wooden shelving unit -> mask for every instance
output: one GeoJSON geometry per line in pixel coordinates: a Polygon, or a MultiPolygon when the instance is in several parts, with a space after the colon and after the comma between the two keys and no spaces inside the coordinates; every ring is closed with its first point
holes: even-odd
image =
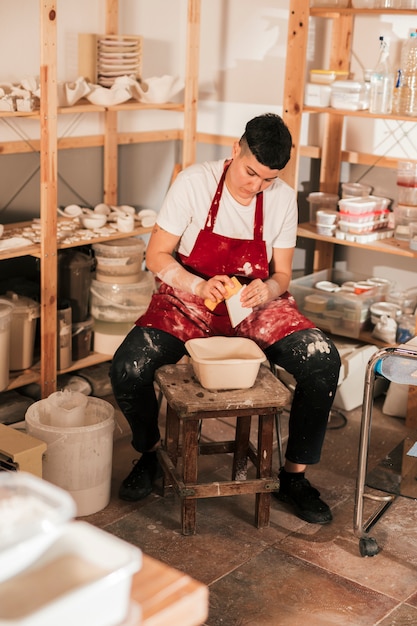
{"type": "MultiPolygon", "coordinates": [[[[403,116],[371,114],[367,111],[351,111],[328,108],[308,107],[303,104],[306,78],[309,23],[311,17],[331,19],[332,25],[328,64],[328,69],[349,71],[355,16],[372,16],[384,14],[416,16],[415,10],[332,8],[309,7],[309,0],[290,0],[284,96],[283,116],[292,133],[294,146],[293,156],[284,172],[284,178],[292,187],[297,188],[300,155],[321,159],[320,172],[320,191],[331,193],[338,193],[340,178],[341,162],[370,165],[375,162],[375,155],[342,150],[342,142],[345,119],[352,116],[365,118],[402,120],[417,122],[417,119],[403,116]],[[320,146],[300,146],[302,117],[303,113],[324,116],[324,128],[320,146]]],[[[299,224],[297,236],[314,240],[314,251],[313,268],[314,272],[333,267],[334,251],[336,245],[354,247],[364,250],[409,258],[416,268],[417,255],[410,250],[405,243],[392,239],[382,240],[374,243],[362,244],[319,235],[311,224],[299,224]]],[[[398,160],[388,155],[380,155],[378,159],[378,167],[397,168],[398,160]]],[[[417,395],[414,390],[409,395],[408,414],[414,413],[417,406],[417,395]]],[[[368,335],[360,338],[365,341],[377,343],[368,335]]]]}
{"type": "MultiPolygon", "coordinates": [[[[200,12],[200,0],[188,0],[187,11],[187,26],[185,87],[184,104],[167,103],[151,105],[132,101],[120,105],[108,107],[97,106],[83,101],[72,107],[62,108],[57,106],[57,24],[59,18],[59,0],[39,0],[40,42],[40,85],[41,91],[40,110],[28,113],[0,112],[0,116],[14,118],[29,118],[39,120],[40,138],[29,143],[22,141],[5,142],[0,145],[2,155],[39,151],[40,157],[40,207],[41,239],[40,244],[0,252],[0,260],[28,256],[38,257],[40,261],[40,349],[41,359],[31,370],[11,374],[9,390],[34,382],[40,383],[42,397],[46,397],[56,390],[57,378],[57,261],[59,249],[100,241],[148,233],[151,229],[139,228],[128,234],[117,233],[113,236],[96,238],[71,245],[61,245],[57,239],[57,210],[58,150],[96,146],[103,147],[104,161],[104,188],[103,201],[109,204],[117,204],[118,188],[118,146],[122,144],[182,140],[182,167],[189,165],[195,160],[198,93],[198,76],[200,12]],[[138,111],[153,109],[183,112],[182,128],[131,133],[118,133],[118,111],[138,111]],[[57,132],[57,117],[68,113],[73,114],[101,113],[104,117],[104,133],[100,135],[59,139],[57,132]]],[[[106,34],[118,34],[119,12],[119,0],[106,0],[106,34]]],[[[93,354],[85,359],[75,362],[69,371],[108,360],[110,355],[93,354]]],[[[24,225],[14,224],[8,226],[6,231],[24,225]]]]}
{"type": "MultiPolygon", "coordinates": [[[[330,50],[328,64],[329,69],[349,71],[355,15],[367,16],[384,14],[407,15],[415,17],[415,10],[332,8],[309,7],[309,0],[291,0],[289,14],[283,116],[292,133],[294,146],[292,158],[283,173],[283,178],[296,189],[298,184],[299,159],[301,155],[321,159],[320,176],[320,190],[329,193],[337,193],[339,188],[341,162],[369,165],[375,163],[375,155],[342,150],[343,131],[345,118],[352,117],[417,121],[409,116],[379,115],[373,114],[368,111],[352,111],[330,108],[308,107],[303,104],[306,78],[308,35],[310,17],[331,19],[332,23],[330,50]],[[320,146],[301,146],[301,129],[302,117],[305,113],[324,116],[324,129],[320,146]]],[[[319,235],[306,224],[300,224],[298,232],[299,236],[315,240],[314,272],[333,266],[334,245],[342,245],[387,253],[417,259],[417,255],[407,249],[401,242],[394,240],[386,240],[373,244],[358,244],[319,235]]],[[[388,155],[380,155],[378,159],[378,167],[396,168],[399,160],[388,155]]]]}
{"type": "MultiPolygon", "coordinates": [[[[415,16],[415,10],[333,8],[325,7],[310,7],[310,0],[291,0],[289,14],[283,116],[292,133],[294,146],[292,158],[282,174],[288,183],[297,188],[298,182],[299,160],[301,155],[321,160],[320,173],[320,192],[337,193],[339,188],[341,163],[345,162],[359,164],[370,165],[375,162],[375,155],[342,150],[342,141],[345,118],[352,117],[413,121],[417,120],[408,116],[382,115],[373,114],[368,111],[352,111],[330,108],[309,107],[303,105],[306,76],[309,21],[311,17],[331,19],[332,27],[328,65],[329,69],[349,71],[355,15],[372,16],[386,14],[415,16]],[[324,129],[320,146],[301,146],[301,132],[302,114],[307,114],[324,116],[324,129]]],[[[417,259],[417,255],[407,249],[403,243],[396,240],[384,240],[378,243],[364,244],[348,242],[318,235],[308,224],[299,224],[298,236],[315,240],[314,271],[332,267],[334,246],[341,245],[360,248],[372,251],[382,251],[389,254],[417,259]]],[[[377,167],[396,168],[399,160],[389,155],[379,155],[377,167]]]]}

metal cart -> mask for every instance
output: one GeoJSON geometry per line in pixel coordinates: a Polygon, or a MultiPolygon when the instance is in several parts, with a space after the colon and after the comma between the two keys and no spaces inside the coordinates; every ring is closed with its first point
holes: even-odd
{"type": "Polygon", "coordinates": [[[358,465],[354,512],[354,532],[359,538],[359,548],[362,556],[374,556],[380,551],[377,541],[368,534],[371,529],[393,502],[398,494],[390,493],[378,494],[367,492],[367,472],[375,382],[378,376],[399,384],[417,385],[417,338],[413,338],[410,342],[394,347],[383,348],[374,353],[369,360],[366,368],[359,448],[358,465]],[[364,503],[366,499],[379,503],[378,507],[365,523],[363,520],[364,503]]]}

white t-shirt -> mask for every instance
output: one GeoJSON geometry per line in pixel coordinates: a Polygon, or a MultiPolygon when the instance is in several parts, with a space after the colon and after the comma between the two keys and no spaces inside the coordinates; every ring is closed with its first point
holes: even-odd
{"type": "MultiPolygon", "coordinates": [[[[158,225],[165,230],[181,237],[178,250],[182,254],[187,257],[193,248],[197,235],[204,227],[208,212],[224,168],[224,160],[192,165],[178,175],[168,192],[157,218],[158,225]]],[[[263,238],[266,242],[268,261],[272,258],[272,248],[295,248],[298,217],[298,210],[295,191],[280,179],[276,179],[263,193],[263,238]]],[[[239,239],[252,239],[256,198],[247,206],[241,205],[230,194],[225,183],[213,232],[227,237],[239,239]]]]}

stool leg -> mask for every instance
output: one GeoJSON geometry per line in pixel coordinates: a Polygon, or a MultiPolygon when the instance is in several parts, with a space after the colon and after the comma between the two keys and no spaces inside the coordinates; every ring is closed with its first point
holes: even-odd
{"type": "MultiPolygon", "coordinates": [[[[174,409],[168,404],[166,412],[166,420],[164,444],[165,450],[175,469],[177,465],[179,454],[179,445],[180,423],[179,419],[174,409]]],[[[171,484],[171,479],[168,472],[164,470],[163,485],[163,493],[165,496],[165,490],[171,484]]]]}
{"type": "Polygon", "coordinates": [[[251,423],[251,416],[241,416],[236,418],[235,443],[232,472],[232,480],[246,480],[247,476],[247,471],[248,453],[250,433],[251,423]]]}
{"type": "Polygon", "coordinates": [[[277,436],[277,441],[278,463],[279,470],[284,464],[284,459],[283,446],[282,439],[281,424],[282,411],[278,411],[274,416],[275,420],[275,424],[277,436]]]}
{"type": "MultiPolygon", "coordinates": [[[[274,427],[274,415],[259,415],[258,422],[258,440],[257,463],[257,478],[264,478],[272,476],[273,431],[274,427]]],[[[258,528],[269,526],[271,496],[270,492],[256,493],[256,502],[255,523],[258,528]]]]}
{"type": "MultiPolygon", "coordinates": [[[[199,421],[196,419],[184,420],[183,421],[183,443],[182,447],[183,477],[183,481],[187,490],[189,485],[197,483],[198,475],[198,451],[199,421]]],[[[185,495],[181,497],[181,513],[182,535],[191,535],[196,533],[196,514],[197,500],[193,497],[188,497],[185,495]]]]}

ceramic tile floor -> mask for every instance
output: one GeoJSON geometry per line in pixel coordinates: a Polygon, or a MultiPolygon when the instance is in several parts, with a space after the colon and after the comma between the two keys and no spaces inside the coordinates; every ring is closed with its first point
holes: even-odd
{"type": "MultiPolygon", "coordinates": [[[[358,540],[353,534],[353,509],[361,408],[346,413],[347,423],[341,429],[338,417],[330,421],[321,463],[309,469],[308,477],[332,508],[334,521],[328,526],[310,525],[296,518],[284,504],[273,501],[269,528],[259,530],[253,525],[254,495],[199,500],[197,517],[198,531],[194,537],[181,536],[179,502],[174,494],[162,498],[158,490],[138,504],[122,502],[116,497],[119,483],[129,471],[135,454],[130,445],[125,419],[116,411],[118,426],[115,437],[111,502],[107,508],[84,519],[138,546],[146,553],[184,572],[208,585],[210,590],[208,626],[302,626],[393,625],[417,624],[417,501],[399,497],[373,528],[372,533],[382,550],[376,557],[360,557],[358,540]]],[[[414,437],[402,419],[381,414],[382,396],[375,403],[369,464],[372,468],[408,435],[414,437]]],[[[201,457],[201,473],[217,478],[229,478],[228,456],[201,457]]],[[[214,439],[232,429],[232,425],[222,420],[211,420],[203,436],[214,439]]],[[[285,415],[282,420],[284,436],[288,419],[285,415]]],[[[276,454],[274,464],[278,470],[278,458],[276,454]]]]}

